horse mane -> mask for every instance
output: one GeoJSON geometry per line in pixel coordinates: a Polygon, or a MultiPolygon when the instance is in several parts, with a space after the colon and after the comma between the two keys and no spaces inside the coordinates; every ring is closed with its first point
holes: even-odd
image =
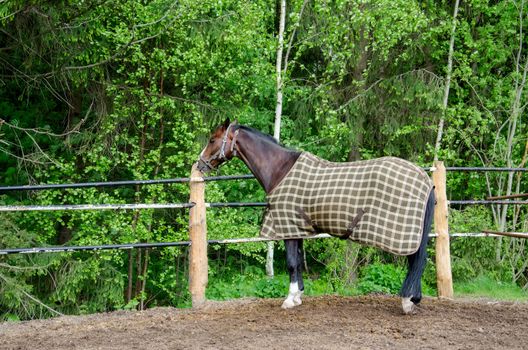
{"type": "Polygon", "coordinates": [[[241,129],[258,135],[264,138],[273,143],[278,144],[277,140],[272,136],[268,134],[266,134],[257,129],[248,126],[242,125],[238,125],[238,129],[241,129]]]}

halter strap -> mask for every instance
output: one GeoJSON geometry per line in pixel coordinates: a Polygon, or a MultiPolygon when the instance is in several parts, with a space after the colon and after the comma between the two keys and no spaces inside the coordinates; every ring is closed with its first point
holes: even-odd
{"type": "MultiPolygon", "coordinates": [[[[225,149],[227,142],[230,128],[235,124],[231,123],[227,128],[225,132],[222,140],[222,144],[219,150],[214,154],[207,160],[200,156],[200,160],[212,170],[214,169],[211,163],[212,161],[217,159],[221,161],[227,160],[227,157],[225,153],[225,149]]],[[[236,129],[231,144],[230,150],[232,156],[236,156],[238,154],[234,148],[236,143],[236,138],[238,135],[239,129],[236,129]]]]}
{"type": "Polygon", "coordinates": [[[236,129],[234,133],[234,135],[232,140],[230,149],[232,156],[237,156],[237,152],[235,148],[236,142],[237,137],[240,129],[236,129]]]}
{"type": "Polygon", "coordinates": [[[227,159],[225,153],[225,147],[227,143],[228,136],[230,128],[231,128],[232,124],[229,124],[223,137],[221,149],[220,147],[220,160],[225,160],[227,159]]]}

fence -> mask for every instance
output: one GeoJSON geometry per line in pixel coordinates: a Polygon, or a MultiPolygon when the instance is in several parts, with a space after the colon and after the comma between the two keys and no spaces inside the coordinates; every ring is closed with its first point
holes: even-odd
{"type": "MultiPolygon", "coordinates": [[[[253,178],[253,175],[221,176],[204,177],[193,165],[190,178],[128,181],[100,182],[94,182],[71,184],[30,185],[0,187],[0,192],[23,191],[34,191],[54,189],[97,187],[102,187],[180,183],[190,183],[190,199],[188,203],[144,204],[114,204],[80,205],[22,206],[0,206],[0,212],[15,211],[91,210],[117,210],[122,209],[129,210],[134,209],[189,208],[189,241],[153,243],[140,243],[86,246],[21,248],[0,249],[0,255],[23,253],[27,254],[92,250],[148,248],[182,246],[190,246],[189,288],[191,293],[193,306],[199,306],[205,302],[205,288],[207,284],[207,244],[230,244],[269,241],[265,238],[243,238],[220,240],[207,240],[206,209],[224,207],[264,207],[267,203],[259,202],[205,203],[205,182],[253,178]]],[[[448,201],[446,194],[446,171],[510,172],[528,172],[527,168],[504,168],[444,167],[443,162],[435,162],[434,166],[425,170],[431,171],[437,200],[434,216],[436,233],[430,236],[436,237],[435,247],[436,254],[438,297],[452,298],[453,294],[450,260],[449,239],[454,236],[467,236],[474,237],[485,236],[508,235],[513,237],[528,238],[528,233],[507,233],[492,231],[485,231],[478,233],[454,234],[449,235],[448,218],[448,205],[498,204],[519,205],[528,204],[526,200],[483,200],[468,200],[448,201]]],[[[325,234],[319,234],[311,238],[327,238],[332,236],[325,234]]]]}

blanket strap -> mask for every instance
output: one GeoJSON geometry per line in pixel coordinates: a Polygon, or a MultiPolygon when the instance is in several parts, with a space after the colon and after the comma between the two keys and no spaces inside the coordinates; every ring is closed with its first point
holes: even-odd
{"type": "Polygon", "coordinates": [[[359,209],[359,211],[355,218],[352,221],[347,230],[345,234],[339,237],[340,239],[344,240],[348,239],[353,232],[353,230],[357,225],[361,219],[364,214],[365,214],[365,210],[361,209],[359,209]]]}
{"type": "MultiPolygon", "coordinates": [[[[345,234],[341,236],[337,237],[344,240],[348,239],[353,232],[353,230],[357,225],[366,211],[362,209],[359,209],[358,213],[351,223],[348,227],[345,234]]],[[[303,218],[308,225],[312,227],[313,231],[316,233],[322,233],[322,231],[316,224],[309,216],[301,207],[297,207],[296,210],[298,215],[303,218]]]]}
{"type": "Polygon", "coordinates": [[[308,225],[312,227],[313,231],[316,233],[322,233],[322,232],[318,226],[312,220],[309,216],[301,207],[297,207],[296,210],[298,215],[303,218],[308,225]]]}

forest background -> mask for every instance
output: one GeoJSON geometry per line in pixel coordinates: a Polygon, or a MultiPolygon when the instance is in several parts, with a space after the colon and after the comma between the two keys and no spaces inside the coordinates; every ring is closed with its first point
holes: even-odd
{"type": "MultiPolygon", "coordinates": [[[[228,117],[273,135],[277,97],[276,68],[280,12],[280,2],[228,0],[32,1],[0,1],[0,184],[5,185],[82,182],[187,177],[212,128],[228,117]]],[[[527,7],[524,1],[485,1],[346,0],[327,1],[297,0],[287,2],[281,74],[283,97],[280,141],[288,147],[305,150],[332,161],[367,159],[388,155],[406,158],[426,167],[432,164],[439,122],[446,120],[437,157],[449,166],[525,166],[528,151],[525,88],[528,69],[527,7]],[[449,46],[453,32],[452,74],[448,66],[449,46]],[[443,104],[446,82],[450,88],[447,105],[443,104]]],[[[187,248],[152,250],[110,251],[0,256],[0,318],[10,320],[49,316],[58,313],[86,313],[161,305],[188,306],[190,301],[187,284],[187,248]]],[[[139,211],[77,211],[1,213],[0,248],[188,240],[188,210],[143,210],[139,211]]],[[[327,239],[305,242],[309,294],[397,293],[405,270],[405,260],[355,243],[327,239]]],[[[451,243],[453,272],[456,291],[474,282],[526,296],[528,281],[526,241],[507,238],[454,238],[451,243]]],[[[265,277],[266,244],[253,243],[210,247],[208,298],[221,299],[245,296],[280,297],[287,292],[283,245],[277,245],[274,278],[265,277]]],[[[189,201],[187,184],[20,192],[0,195],[0,204],[176,203],[189,201]]],[[[484,229],[527,231],[526,211],[520,206],[486,207],[472,206],[450,208],[451,232],[479,232],[484,229]]],[[[522,176],[505,173],[447,173],[449,199],[482,199],[487,196],[527,192],[522,176]]],[[[208,209],[208,232],[211,239],[257,236],[262,209],[208,209]]],[[[263,201],[266,197],[256,180],[207,183],[206,201],[263,201]]],[[[435,296],[434,249],[430,248],[430,260],[424,278],[425,292],[435,296]]],[[[221,169],[223,174],[248,174],[244,164],[236,159],[221,169]]]]}

